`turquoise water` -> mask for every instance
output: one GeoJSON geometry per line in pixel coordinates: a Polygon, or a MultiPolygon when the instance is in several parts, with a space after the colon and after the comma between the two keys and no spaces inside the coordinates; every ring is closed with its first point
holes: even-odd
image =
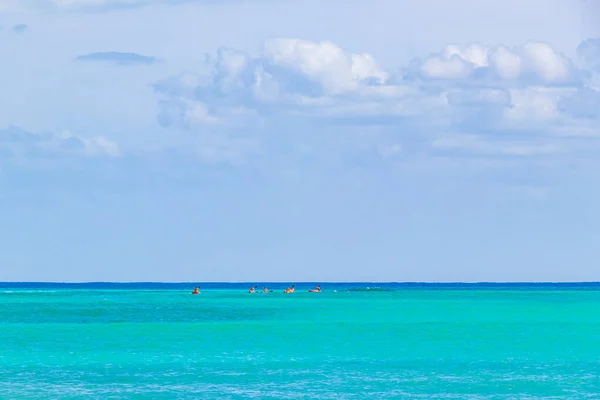
{"type": "Polygon", "coordinates": [[[552,287],[530,288],[396,288],[384,291],[348,291],[346,286],[324,286],[324,293],[310,294],[303,288],[293,295],[284,295],[280,289],[268,294],[248,294],[245,289],[204,289],[199,297],[188,294],[192,288],[146,289],[56,288],[0,288],[0,398],[149,398],[164,399],[187,398],[309,398],[313,399],[456,398],[596,398],[600,392],[600,290],[552,287]]]}

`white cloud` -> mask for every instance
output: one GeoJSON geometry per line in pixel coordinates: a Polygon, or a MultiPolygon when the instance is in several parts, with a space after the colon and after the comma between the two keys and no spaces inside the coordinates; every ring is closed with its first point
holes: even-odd
{"type": "MultiPolygon", "coordinates": [[[[166,79],[154,85],[156,91],[162,98],[162,124],[187,128],[214,125],[217,121],[225,129],[230,129],[243,116],[244,129],[256,129],[258,123],[284,118],[290,125],[283,130],[293,129],[297,121],[318,123],[321,130],[326,131],[329,125],[322,122],[383,126],[392,132],[404,132],[404,138],[422,136],[414,140],[429,140],[431,148],[454,150],[466,147],[479,153],[512,156],[535,156],[561,152],[562,143],[531,143],[532,135],[588,137],[593,126],[575,120],[594,109],[597,92],[586,87],[585,72],[578,69],[571,60],[544,42],[530,42],[514,47],[473,44],[465,46],[448,45],[441,52],[414,60],[397,75],[383,70],[369,54],[353,54],[329,42],[312,42],[294,39],[274,39],[266,42],[256,57],[231,49],[222,49],[193,75],[188,73],[166,79]],[[500,132],[511,136],[510,142],[495,139],[488,135],[500,132]],[[245,110],[240,115],[233,110],[245,110]]],[[[397,149],[404,149],[406,143],[397,143],[397,149]]],[[[380,151],[381,156],[390,156],[390,151],[380,151]]],[[[569,144],[568,151],[576,151],[576,146],[569,144]]]]}
{"type": "Polygon", "coordinates": [[[490,63],[500,78],[507,80],[517,79],[521,73],[522,63],[521,58],[505,46],[498,46],[489,56],[490,63]]]}
{"type": "Polygon", "coordinates": [[[378,67],[372,56],[368,54],[351,54],[347,52],[330,42],[313,42],[295,39],[274,39],[266,42],[263,47],[262,58],[267,69],[272,66],[281,68],[287,71],[296,73],[302,77],[319,84],[327,93],[338,94],[354,91],[362,83],[368,81],[383,83],[387,78],[387,74],[378,67]]]}
{"type": "Polygon", "coordinates": [[[570,59],[553,49],[549,44],[541,42],[529,42],[511,49],[505,46],[486,46],[476,43],[465,46],[448,45],[440,52],[415,61],[407,71],[407,77],[418,77],[428,80],[443,80],[474,83],[478,81],[491,83],[516,84],[567,85],[579,84],[581,77],[580,73],[570,59]]]}
{"type": "MultiPolygon", "coordinates": [[[[186,115],[195,103],[212,110],[211,118],[227,115],[234,109],[245,109],[258,111],[258,115],[270,115],[284,113],[300,115],[305,114],[332,116],[370,101],[375,114],[387,113],[381,103],[390,102],[388,109],[412,108],[393,104],[399,96],[416,97],[420,96],[416,88],[408,86],[397,86],[385,85],[390,75],[381,69],[370,54],[352,54],[329,42],[314,42],[292,39],[274,39],[266,42],[259,57],[252,57],[245,53],[229,49],[219,49],[215,58],[208,57],[208,65],[198,68],[204,71],[196,74],[186,73],[160,81],[154,87],[157,92],[168,99],[163,105],[161,115],[174,114],[173,101],[177,104],[177,115],[186,115]],[[183,97],[193,102],[183,102],[183,97]],[[357,97],[361,99],[360,103],[356,102],[357,97]]],[[[177,124],[182,127],[188,126],[189,120],[184,117],[184,122],[177,124]]],[[[167,119],[161,118],[164,126],[167,119]]],[[[205,122],[215,122],[211,119],[205,122]]]]}
{"type": "Polygon", "coordinates": [[[519,51],[521,57],[523,74],[530,73],[542,83],[548,85],[573,83],[579,80],[578,72],[571,61],[563,55],[555,51],[549,44],[543,43],[526,43],[519,51]]]}

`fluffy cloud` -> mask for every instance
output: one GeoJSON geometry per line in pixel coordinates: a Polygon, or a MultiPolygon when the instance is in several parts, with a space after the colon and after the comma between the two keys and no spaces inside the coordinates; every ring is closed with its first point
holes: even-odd
{"type": "Polygon", "coordinates": [[[529,42],[513,48],[475,44],[460,46],[449,45],[437,53],[416,59],[396,72],[384,71],[369,54],[353,54],[329,42],[312,42],[294,39],[276,39],[265,42],[258,57],[231,49],[222,48],[194,73],[186,73],[157,82],[153,87],[161,99],[159,121],[163,126],[202,130],[209,126],[229,129],[242,120],[244,129],[254,129],[253,124],[286,121],[288,125],[282,129],[289,131],[299,124],[325,130],[327,126],[380,126],[398,141],[388,140],[379,153],[388,155],[392,149],[412,147],[407,141],[428,142],[419,150],[447,153],[458,149],[484,155],[533,156],[576,151],[575,142],[566,143],[566,137],[589,137],[595,127],[580,120],[596,118],[600,95],[587,85],[587,73],[546,43],[529,42]]]}
{"type": "Polygon", "coordinates": [[[440,53],[414,61],[399,74],[392,75],[381,69],[370,54],[351,54],[329,42],[311,42],[293,39],[277,39],[266,42],[259,57],[252,57],[247,54],[229,49],[220,49],[215,58],[209,58],[209,65],[202,68],[209,73],[184,74],[158,82],[155,86],[157,92],[171,98],[181,97],[205,103],[209,106],[242,106],[262,111],[273,111],[272,105],[277,104],[277,111],[307,109],[329,110],[335,108],[351,109],[353,105],[364,106],[366,113],[376,102],[379,113],[409,113],[415,101],[442,106],[484,104],[511,106],[510,90],[533,85],[551,88],[578,88],[582,82],[582,74],[569,59],[553,50],[549,45],[541,43],[527,43],[517,49],[510,50],[504,47],[489,48],[479,45],[471,45],[463,48],[448,46],[440,53]]]}
{"type": "Polygon", "coordinates": [[[45,133],[39,134],[29,132],[14,126],[11,126],[0,131],[0,158],[7,160],[15,160],[19,161],[37,159],[60,158],[87,157],[115,157],[120,155],[118,146],[104,137],[94,137],[88,138],[77,136],[67,132],[57,133],[45,133]]]}
{"type": "MultiPolygon", "coordinates": [[[[208,65],[204,67],[205,73],[192,74],[188,73],[166,79],[155,84],[156,92],[170,99],[164,106],[173,109],[176,102],[180,109],[197,108],[197,104],[204,104],[203,109],[213,118],[202,118],[207,121],[232,113],[243,115],[245,110],[264,115],[288,111],[300,113],[320,110],[325,115],[332,115],[332,108],[352,108],[355,102],[353,98],[361,91],[364,101],[370,98],[376,102],[386,98],[393,98],[404,88],[383,87],[389,75],[381,69],[369,54],[351,54],[329,42],[311,42],[293,39],[277,39],[265,42],[260,57],[252,57],[242,52],[225,48],[219,49],[215,58],[208,57],[208,65]],[[346,101],[339,102],[344,97],[346,101]]],[[[181,116],[188,112],[178,111],[181,116]]]]}
{"type": "Polygon", "coordinates": [[[336,94],[341,94],[354,91],[362,84],[371,82],[381,84],[388,78],[387,74],[378,67],[374,59],[368,54],[350,54],[330,42],[312,42],[294,39],[279,39],[266,41],[262,53],[262,64],[264,76],[272,77],[279,75],[279,78],[284,78],[286,74],[290,80],[305,80],[317,84],[325,93],[336,94]]]}
{"type": "Polygon", "coordinates": [[[511,49],[504,46],[498,46],[490,47],[479,44],[473,44],[463,47],[452,45],[446,46],[441,52],[414,61],[406,73],[406,77],[418,77],[425,80],[446,80],[454,83],[483,84],[493,84],[562,86],[578,85],[582,80],[581,74],[570,59],[554,50],[549,44],[538,42],[528,42],[521,46],[511,49]]]}

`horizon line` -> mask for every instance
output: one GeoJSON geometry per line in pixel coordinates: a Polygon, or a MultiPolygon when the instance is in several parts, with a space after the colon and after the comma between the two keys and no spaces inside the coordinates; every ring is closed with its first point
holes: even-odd
{"type": "Polygon", "coordinates": [[[257,283],[274,284],[286,284],[290,283],[301,284],[307,283],[308,284],[320,283],[325,284],[360,284],[364,283],[373,284],[461,284],[465,285],[488,284],[600,284],[600,281],[299,281],[287,280],[285,281],[0,281],[0,284],[97,284],[253,284],[257,283]]]}

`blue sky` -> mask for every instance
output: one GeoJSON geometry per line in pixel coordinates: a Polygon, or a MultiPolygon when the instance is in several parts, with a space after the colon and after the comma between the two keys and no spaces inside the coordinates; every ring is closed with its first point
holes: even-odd
{"type": "Polygon", "coordinates": [[[589,1],[563,0],[409,0],[254,0],[0,0],[0,263],[0,280],[40,281],[599,281],[600,231],[600,7],[589,1]]]}

